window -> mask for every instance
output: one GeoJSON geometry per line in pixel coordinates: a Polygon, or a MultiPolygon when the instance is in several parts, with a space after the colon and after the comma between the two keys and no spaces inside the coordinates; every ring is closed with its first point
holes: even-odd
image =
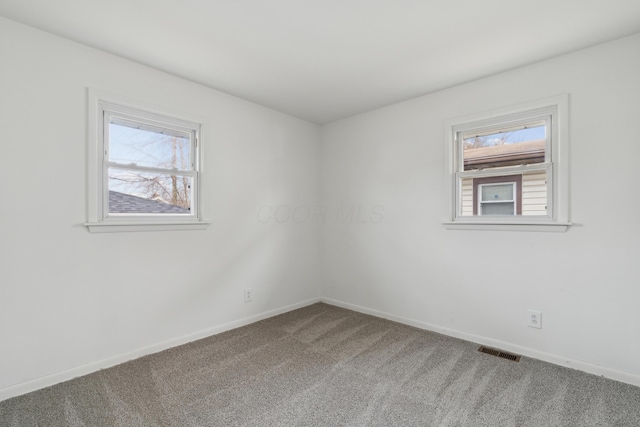
{"type": "Polygon", "coordinates": [[[534,230],[565,231],[568,225],[568,132],[566,123],[568,96],[560,96],[490,113],[450,121],[446,124],[447,140],[447,150],[449,154],[450,218],[445,223],[446,228],[534,230]]]}
{"type": "Polygon", "coordinates": [[[199,141],[201,126],[197,123],[150,111],[108,99],[90,89],[89,134],[89,221],[86,225],[92,231],[122,231],[203,228],[206,224],[202,220],[199,173],[200,155],[199,141]]]}
{"type": "Polygon", "coordinates": [[[477,178],[473,180],[474,190],[473,201],[474,199],[474,208],[473,215],[479,215],[483,216],[492,215],[506,215],[510,216],[522,214],[522,175],[510,175],[501,177],[477,178]]]}

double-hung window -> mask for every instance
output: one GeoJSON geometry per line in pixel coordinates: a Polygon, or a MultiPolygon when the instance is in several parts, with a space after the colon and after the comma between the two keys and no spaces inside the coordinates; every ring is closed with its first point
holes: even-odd
{"type": "Polygon", "coordinates": [[[474,192],[473,196],[474,204],[474,215],[480,215],[484,216],[495,215],[500,215],[513,216],[522,214],[522,175],[510,175],[497,177],[479,178],[473,180],[474,186],[474,192]]]}
{"type": "Polygon", "coordinates": [[[564,231],[568,225],[568,165],[567,96],[560,96],[498,111],[449,121],[446,125],[449,166],[450,197],[449,210],[450,217],[445,223],[446,228],[535,230],[564,231]]]}
{"type": "Polygon", "coordinates": [[[90,90],[89,139],[89,221],[87,225],[91,231],[117,231],[203,228],[200,194],[200,137],[201,127],[198,123],[103,99],[90,90]]]}

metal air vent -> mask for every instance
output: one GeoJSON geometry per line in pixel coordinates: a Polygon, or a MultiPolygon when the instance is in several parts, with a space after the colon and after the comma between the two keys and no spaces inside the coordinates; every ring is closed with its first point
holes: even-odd
{"type": "Polygon", "coordinates": [[[521,356],[506,352],[501,350],[489,348],[487,347],[482,346],[477,350],[482,353],[483,353],[502,358],[513,361],[518,362],[520,361],[521,356]]]}

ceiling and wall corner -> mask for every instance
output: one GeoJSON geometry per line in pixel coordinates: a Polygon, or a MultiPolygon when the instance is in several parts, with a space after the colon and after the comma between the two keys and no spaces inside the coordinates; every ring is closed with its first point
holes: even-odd
{"type": "Polygon", "coordinates": [[[432,6],[416,1],[403,3],[354,1],[340,7],[318,2],[162,2],[114,2],[0,0],[0,33],[0,123],[6,164],[0,169],[1,189],[0,284],[0,399],[141,354],[301,304],[323,298],[421,325],[521,353],[574,361],[605,368],[605,374],[640,385],[640,348],[630,338],[640,320],[633,304],[640,296],[633,280],[638,274],[636,204],[618,183],[640,181],[632,161],[640,152],[626,129],[640,113],[637,97],[640,71],[640,35],[639,3],[619,0],[585,8],[581,1],[521,3],[498,0],[432,6]],[[572,216],[577,225],[565,234],[459,232],[442,230],[444,190],[443,120],[561,93],[571,94],[572,216]],[[86,108],[86,87],[94,87],[202,117],[207,139],[204,179],[212,225],[207,231],[92,235],[84,231],[86,108]],[[277,220],[275,208],[312,208],[308,221],[277,220]],[[523,324],[526,309],[540,309],[545,314],[545,328],[536,332],[523,324]],[[506,276],[476,275],[497,259],[507,259],[506,276]],[[595,195],[605,193],[622,208],[615,213],[595,195]],[[242,291],[250,283],[254,301],[244,304],[242,291]],[[602,150],[601,141],[615,141],[617,150],[602,150]],[[189,248],[177,254],[170,247],[189,248]],[[520,268],[528,273],[513,279],[520,268]]]}

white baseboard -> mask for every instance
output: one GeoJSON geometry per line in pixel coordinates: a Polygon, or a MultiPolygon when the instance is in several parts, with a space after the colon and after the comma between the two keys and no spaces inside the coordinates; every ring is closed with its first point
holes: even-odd
{"type": "Polygon", "coordinates": [[[50,386],[81,376],[85,375],[151,354],[234,329],[268,318],[319,302],[320,298],[313,298],[301,302],[261,313],[248,317],[216,326],[190,334],[148,346],[129,352],[80,366],[0,389],[0,401],[4,400],[50,386]]]}
{"type": "Polygon", "coordinates": [[[81,376],[114,366],[125,362],[237,328],[268,318],[316,303],[321,302],[386,319],[472,342],[502,349],[528,357],[579,370],[636,386],[640,386],[640,376],[635,374],[604,367],[590,363],[528,348],[494,339],[439,326],[336,300],[329,298],[320,297],[310,299],[280,308],[268,311],[213,327],[180,337],[138,349],[133,351],[52,374],[22,383],[0,389],[0,401],[24,394],[81,376]]]}
{"type": "Polygon", "coordinates": [[[390,320],[422,329],[461,339],[479,344],[501,349],[528,357],[597,375],[636,386],[640,386],[640,375],[609,368],[583,361],[569,358],[506,342],[453,329],[443,327],[416,320],[403,317],[329,298],[321,297],[319,301],[332,305],[390,320]]]}

